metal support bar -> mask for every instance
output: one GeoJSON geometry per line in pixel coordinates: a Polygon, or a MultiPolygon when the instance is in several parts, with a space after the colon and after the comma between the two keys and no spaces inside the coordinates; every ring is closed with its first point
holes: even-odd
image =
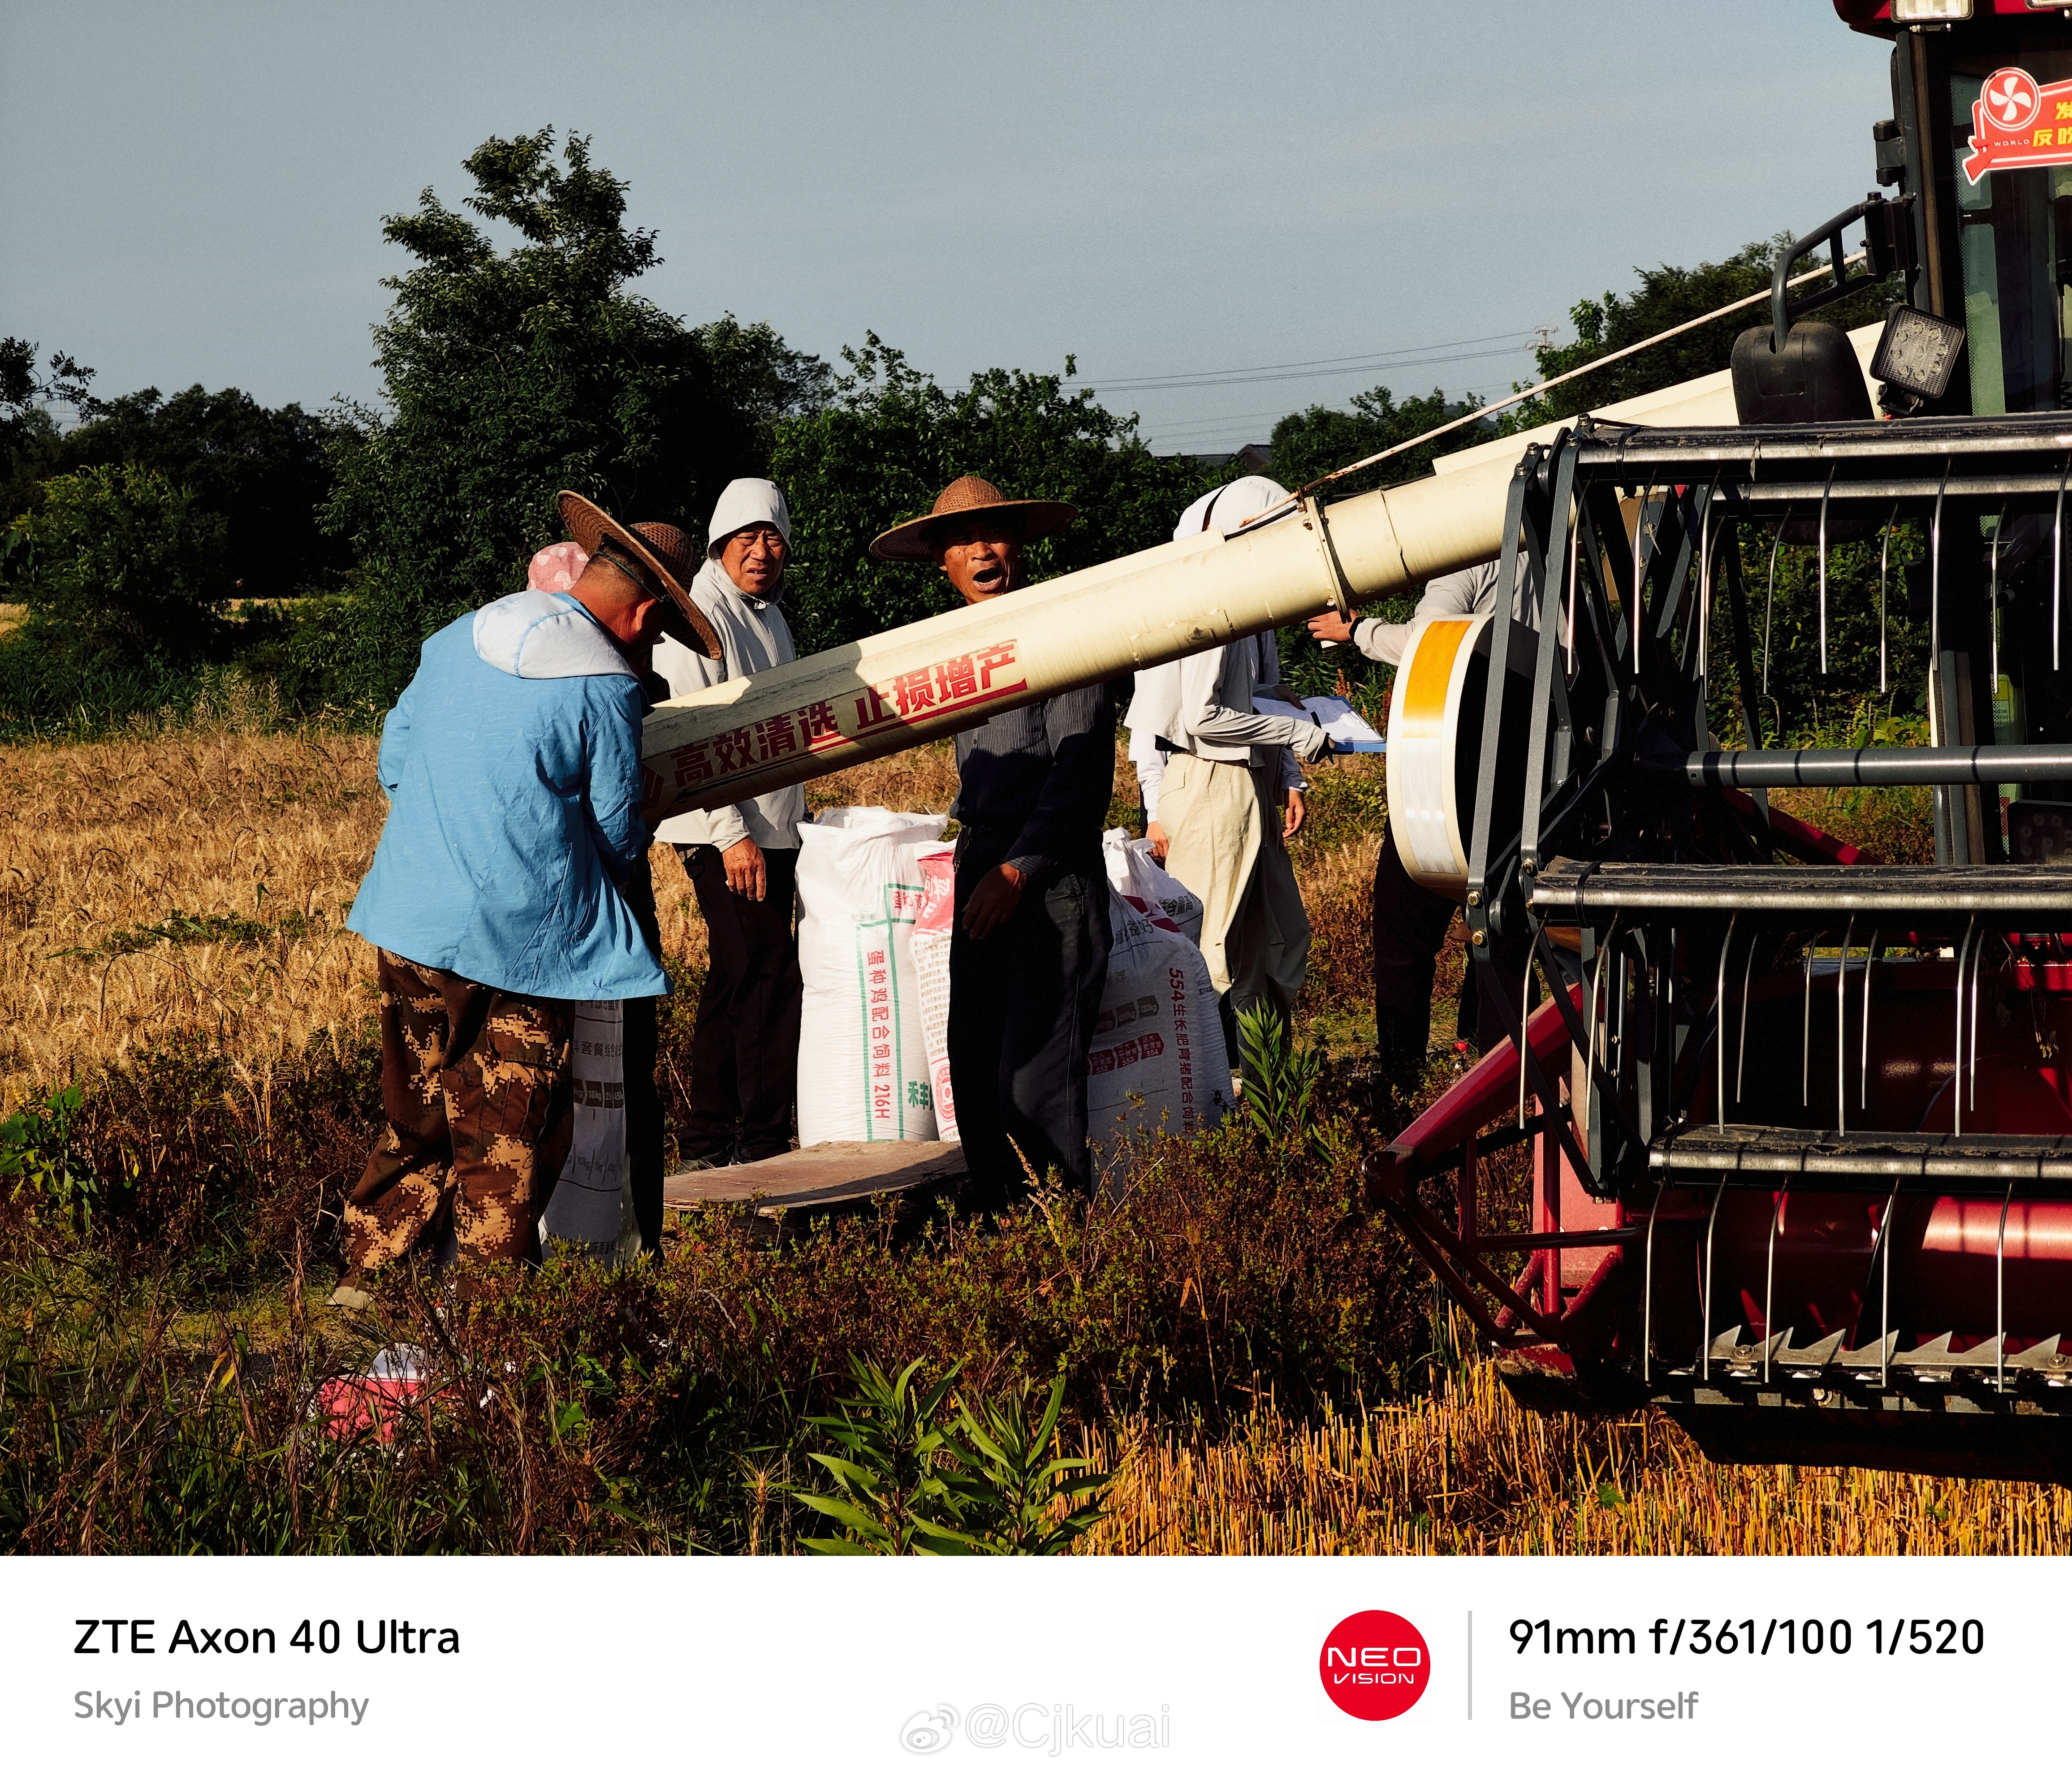
{"type": "Polygon", "coordinates": [[[1434,1269],[1439,1271],[1456,1298],[1475,1316],[1484,1331],[1502,1342],[1505,1335],[1489,1320],[1468,1289],[1470,1284],[1482,1289],[1548,1342],[1560,1344],[1564,1337],[1558,1321],[1544,1314],[1497,1275],[1447,1226],[1412,1198],[1387,1188],[1378,1192],[1382,1206],[1394,1217],[1434,1269]]]}
{"type": "Polygon", "coordinates": [[[1333,599],[1336,612],[1342,619],[1350,621],[1353,614],[1351,599],[1352,590],[1333,541],[1321,499],[1312,494],[1301,500],[1302,523],[1314,534],[1326,572],[1327,588],[1333,599]]]}
{"type": "Polygon", "coordinates": [[[1692,786],[1753,787],[1975,784],[2072,780],[2072,746],[1992,745],[1690,753],[1676,765],[1638,758],[1641,768],[1659,770],[1680,770],[1692,786]]]}
{"type": "Polygon", "coordinates": [[[1730,1124],[1722,1134],[1704,1124],[1656,1144],[1648,1153],[1648,1167],[1659,1173],[1731,1181],[1735,1187],[1774,1190],[1778,1177],[1793,1177],[1795,1187],[1817,1188],[1815,1180],[1828,1179],[1834,1189],[1854,1192],[1868,1182],[1895,1183],[1905,1194],[1933,1193],[1954,1183],[1993,1183],[2013,1187],[2017,1199],[2065,1199],[2072,1184],[2072,1137],[2000,1134],[1966,1138],[1947,1134],[1866,1133],[1847,1137],[1832,1132],[1730,1124]]]}
{"type": "Polygon", "coordinates": [[[1469,1248],[1478,1252],[1552,1251],[1574,1248],[1607,1247],[1642,1242],[1648,1229],[1636,1225],[1572,1232],[1482,1235],[1469,1242],[1469,1248]]]}
{"type": "MultiPolygon", "coordinates": [[[[1836,928],[1852,914],[1896,923],[1901,916],[1943,927],[1971,915],[2058,921],[2072,912],[2072,869],[2032,865],[1901,865],[1819,869],[1782,869],[1762,865],[1605,863],[1580,865],[1563,859],[1548,866],[1531,887],[1529,903],[1533,916],[1552,924],[1600,923],[1620,913],[1630,918],[1696,913],[1750,917],[1816,914],[1836,928]]],[[[2048,922],[2026,928],[2057,930],[2068,927],[2048,922]]]]}

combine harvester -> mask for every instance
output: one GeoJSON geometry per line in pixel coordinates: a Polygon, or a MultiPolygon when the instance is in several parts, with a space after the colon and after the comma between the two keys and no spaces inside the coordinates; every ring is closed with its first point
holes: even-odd
{"type": "Polygon", "coordinates": [[[2072,452],[2072,0],[1834,0],[1849,27],[1892,39],[1894,117],[1871,128],[1881,187],[1782,258],[1766,325],[1742,335],[1730,370],[1559,427],[1461,452],[1432,477],[1235,534],[1193,537],[664,705],[649,720],[647,763],[694,802],[730,801],[974,725],[995,711],[1501,557],[1537,603],[1537,631],[1488,618],[1423,624],[1405,651],[1391,711],[1388,806],[1411,873],[1465,902],[1473,962],[1512,1012],[1512,1035],[1369,1165],[1370,1191],[1493,1343],[1515,1394],[1548,1410],[1662,1406],[1713,1457],[2072,1481],[2072,687],[2062,651],[2072,452]],[[1770,750],[1758,698],[1744,701],[1746,750],[1720,750],[1707,731],[1707,667],[1720,622],[1739,688],[1759,683],[1766,624],[1740,544],[1815,547],[1824,667],[1827,550],[1869,539],[1881,554],[1903,525],[1926,552],[1910,577],[1928,607],[1930,746],[1847,752],[1770,750]],[[1931,784],[1938,859],[1933,868],[1881,865],[1767,807],[1774,787],[1931,784]],[[1536,1158],[1532,1231],[1484,1231],[1478,1168],[1495,1147],[1529,1140],[1536,1158]],[[1907,292],[1884,327],[1852,337],[1802,314],[1892,273],[1907,292]],[[1786,269],[1825,244],[1833,281],[1794,299],[1786,269]]]}

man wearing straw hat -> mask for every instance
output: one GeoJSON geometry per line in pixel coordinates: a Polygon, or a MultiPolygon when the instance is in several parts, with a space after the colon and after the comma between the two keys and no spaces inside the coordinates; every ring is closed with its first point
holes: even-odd
{"type": "MultiPolygon", "coordinates": [[[[1086,1066],[1112,943],[1100,837],[1113,787],[1116,709],[1113,686],[1104,683],[1004,713],[956,738],[960,790],[951,811],[962,825],[957,844],[948,1042],[952,1082],[975,1210],[995,1211],[1053,1169],[1080,1190],[1090,1188],[1086,1066]]],[[[1011,597],[1025,584],[1021,557],[1026,543],[1065,528],[1078,514],[1063,502],[1009,499],[990,482],[964,475],[943,491],[929,514],[888,530],[870,544],[878,559],[935,563],[967,605],[1011,597]]]]}
{"type": "Polygon", "coordinates": [[[525,1260],[536,1252],[537,1218],[569,1144],[571,1001],[652,996],[667,992],[666,980],[621,890],[648,843],[639,764],[642,697],[638,673],[659,634],[716,654],[718,641],[684,589],[697,565],[686,537],[668,524],[620,525],[581,495],[562,492],[559,511],[587,561],[569,592],[520,591],[456,619],[424,643],[419,669],[384,723],[377,770],[391,804],[381,842],[347,922],[378,948],[384,1130],[343,1211],[350,1271],[332,1299],[343,1308],[368,1305],[364,1276],[450,1233],[459,1255],[481,1260],[525,1260]]]}

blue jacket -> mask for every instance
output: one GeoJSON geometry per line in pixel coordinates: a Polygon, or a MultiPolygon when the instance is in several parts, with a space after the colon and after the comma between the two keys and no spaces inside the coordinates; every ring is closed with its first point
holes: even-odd
{"type": "Polygon", "coordinates": [[[348,928],[406,959],[531,997],[614,1000],[664,994],[668,983],[617,886],[643,856],[649,838],[640,817],[640,694],[637,678],[608,634],[572,597],[528,590],[504,598],[448,625],[423,643],[419,670],[384,722],[377,771],[392,806],[374,860],[347,920],[348,928]]]}

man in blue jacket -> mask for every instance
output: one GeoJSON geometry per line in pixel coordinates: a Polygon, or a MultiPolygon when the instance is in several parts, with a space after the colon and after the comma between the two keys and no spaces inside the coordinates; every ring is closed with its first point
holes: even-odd
{"type": "Polygon", "coordinates": [[[666,979],[621,890],[648,844],[639,763],[640,671],[661,631],[713,655],[719,644],[684,590],[698,566],[683,532],[664,524],[622,527],[577,494],[561,494],[561,516],[590,561],[571,593],[518,592],[456,619],[424,643],[419,670],[384,722],[378,771],[392,807],[374,861],[347,922],[379,948],[384,1132],[343,1211],[351,1271],[333,1299],[347,1308],[367,1304],[362,1276],[450,1231],[462,1257],[520,1261],[535,1254],[538,1217],[569,1147],[571,1000],[640,998],[666,992],[666,979]]]}

